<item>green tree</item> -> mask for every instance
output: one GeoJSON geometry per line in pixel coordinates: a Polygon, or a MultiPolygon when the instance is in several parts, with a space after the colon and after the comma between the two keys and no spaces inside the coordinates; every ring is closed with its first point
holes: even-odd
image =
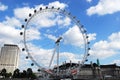
{"type": "Polygon", "coordinates": [[[30,78],[32,77],[33,72],[31,68],[28,68],[27,71],[27,77],[30,78]]]}
{"type": "Polygon", "coordinates": [[[13,78],[20,78],[20,70],[19,69],[15,69],[14,73],[13,74],[13,78]]]}
{"type": "Polygon", "coordinates": [[[31,68],[28,68],[27,71],[27,78],[34,79],[36,78],[36,76],[33,72],[31,68]]]}
{"type": "Polygon", "coordinates": [[[11,71],[10,73],[8,73],[6,74],[6,78],[10,78],[12,75],[11,71]]]}
{"type": "Polygon", "coordinates": [[[2,74],[3,78],[5,78],[7,74],[7,71],[4,67],[1,71],[1,76],[2,74]]]}
{"type": "Polygon", "coordinates": [[[21,74],[22,79],[23,78],[27,78],[27,71],[25,70],[24,69],[22,73],[21,74]]]}

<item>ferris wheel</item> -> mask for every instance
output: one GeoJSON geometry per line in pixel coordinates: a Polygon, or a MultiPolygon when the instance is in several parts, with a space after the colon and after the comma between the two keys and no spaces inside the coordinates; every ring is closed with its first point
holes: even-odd
{"type": "MultiPolygon", "coordinates": [[[[74,63],[80,62],[78,63],[80,64],[79,69],[87,60],[88,55],[89,57],[89,50],[90,50],[89,46],[88,35],[86,30],[84,27],[76,17],[71,15],[72,14],[63,9],[53,7],[49,7],[45,6],[47,7],[41,7],[37,10],[36,8],[33,12],[34,13],[29,13],[28,18],[26,18],[24,24],[21,26],[23,31],[21,32],[20,33],[21,37],[22,35],[23,37],[24,48],[22,48],[22,51],[26,51],[27,53],[26,59],[30,59],[32,61],[31,66],[37,66],[39,70],[52,69],[56,66],[62,65],[62,63],[66,61],[66,62],[71,61],[74,63]]],[[[59,67],[57,70],[57,75],[59,71],[59,67]]]]}

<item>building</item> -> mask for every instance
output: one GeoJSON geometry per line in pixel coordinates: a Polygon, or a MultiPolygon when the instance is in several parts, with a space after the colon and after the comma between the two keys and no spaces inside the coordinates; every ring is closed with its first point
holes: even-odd
{"type": "Polygon", "coordinates": [[[81,69],[80,73],[78,75],[79,78],[84,79],[90,79],[97,78],[103,80],[104,79],[109,80],[107,79],[112,80],[110,79],[115,80],[120,80],[120,75],[119,77],[120,73],[120,66],[115,65],[117,64],[102,65],[99,66],[95,64],[95,65],[92,66],[91,64],[85,64],[81,69]]]}
{"type": "Polygon", "coordinates": [[[1,48],[0,59],[0,69],[1,71],[4,67],[7,71],[8,72],[14,73],[12,72],[17,68],[18,68],[19,54],[20,50],[18,46],[17,45],[9,44],[3,44],[5,45],[1,48]]]}
{"type": "MultiPolygon", "coordinates": [[[[93,79],[97,80],[95,79],[100,80],[120,80],[120,66],[119,66],[115,64],[103,65],[99,65],[99,67],[96,63],[90,64],[84,64],[81,68],[79,72],[77,74],[78,68],[75,68],[79,66],[77,63],[67,63],[59,66],[60,71],[59,75],[67,77],[70,77],[74,79],[75,78],[81,80],[95,80],[93,79]],[[69,74],[70,71],[72,75],[69,74]]],[[[58,68],[53,68],[56,69],[58,68]]]]}

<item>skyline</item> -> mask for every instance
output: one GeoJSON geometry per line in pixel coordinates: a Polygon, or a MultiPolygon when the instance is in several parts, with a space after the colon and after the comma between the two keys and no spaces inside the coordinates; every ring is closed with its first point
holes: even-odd
{"type": "MultiPolygon", "coordinates": [[[[29,2],[27,1],[19,0],[21,1],[12,0],[14,1],[1,0],[0,3],[0,27],[2,27],[0,30],[0,46],[2,47],[3,44],[8,44],[10,43],[17,44],[19,43],[21,47],[22,45],[18,42],[20,41],[21,37],[18,33],[22,30],[20,28],[23,23],[24,19],[27,17],[30,12],[33,12],[34,8],[36,8],[42,6],[53,6],[60,7],[67,10],[67,11],[71,12],[72,15],[76,16],[77,19],[80,20],[80,23],[83,24],[87,31],[91,39],[90,43],[91,42],[90,46],[91,50],[90,52],[91,56],[88,57],[89,62],[87,63],[90,63],[90,61],[96,62],[95,60],[98,58],[100,60],[100,64],[108,64],[117,63],[117,65],[120,65],[120,44],[119,46],[120,40],[120,5],[119,7],[120,1],[118,0],[95,0],[97,1],[91,0],[87,0],[75,1],[67,0],[69,1],[61,0],[58,1],[54,0],[40,1],[38,0],[34,1],[30,0],[29,2]],[[15,4],[13,5],[11,7],[11,4],[15,4]]],[[[23,63],[25,59],[26,54],[22,53],[20,53],[25,55],[21,55],[20,63],[22,63],[23,64],[19,67],[30,65],[29,60],[24,63],[23,63]]],[[[72,55],[68,54],[70,55],[65,55],[73,58],[75,58],[73,54],[72,55]]],[[[39,34],[38,33],[35,37],[35,38],[39,38],[39,34]]],[[[48,24],[47,26],[48,26],[55,23],[50,23],[52,24],[48,24]]],[[[45,25],[47,24],[43,23],[43,25],[45,25]]],[[[47,20],[45,21],[49,21],[51,20],[47,20]]]]}

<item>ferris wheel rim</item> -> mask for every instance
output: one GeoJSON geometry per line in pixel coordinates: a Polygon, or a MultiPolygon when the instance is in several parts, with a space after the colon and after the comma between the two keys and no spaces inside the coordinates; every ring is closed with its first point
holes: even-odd
{"type": "Polygon", "coordinates": [[[54,7],[49,8],[47,7],[43,9],[41,7],[40,10],[36,11],[38,10],[34,10],[34,14],[32,15],[31,16],[29,19],[25,19],[26,24],[25,25],[24,30],[23,34],[24,32],[23,36],[24,40],[23,39],[24,43],[24,46],[29,58],[33,61],[32,62],[40,68],[44,68],[38,64],[32,56],[30,52],[29,51],[26,40],[26,32],[27,26],[32,18],[36,15],[40,13],[47,12],[52,12],[50,11],[60,13],[68,17],[78,26],[80,31],[81,31],[84,41],[85,48],[84,49],[84,56],[81,63],[83,66],[87,59],[87,56],[90,54],[88,53],[90,48],[89,47],[88,35],[87,35],[86,31],[83,26],[84,25],[81,25],[79,20],[77,20],[74,16],[70,15],[72,14],[70,13],[65,10],[58,8],[52,8],[54,7]]]}

